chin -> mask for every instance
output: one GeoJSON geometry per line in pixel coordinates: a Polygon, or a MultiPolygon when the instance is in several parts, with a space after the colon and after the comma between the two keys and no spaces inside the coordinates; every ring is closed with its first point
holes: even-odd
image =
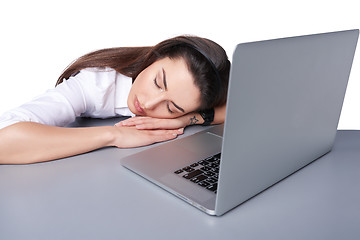
{"type": "Polygon", "coordinates": [[[129,109],[133,114],[137,115],[137,112],[135,106],[131,103],[132,102],[128,100],[127,103],[127,105],[129,109]]]}
{"type": "Polygon", "coordinates": [[[134,106],[128,106],[129,110],[134,114],[138,116],[139,114],[136,110],[134,106]]]}

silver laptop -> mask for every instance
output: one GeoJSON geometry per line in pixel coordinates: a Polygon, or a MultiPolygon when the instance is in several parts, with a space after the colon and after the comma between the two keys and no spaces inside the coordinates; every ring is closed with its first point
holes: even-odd
{"type": "Polygon", "coordinates": [[[287,38],[239,44],[236,48],[233,57],[228,95],[226,120],[224,125],[218,125],[187,137],[168,142],[121,159],[122,165],[209,214],[214,215],[221,215],[278,182],[331,150],[335,136],[358,37],[358,30],[345,31],[287,38]]]}

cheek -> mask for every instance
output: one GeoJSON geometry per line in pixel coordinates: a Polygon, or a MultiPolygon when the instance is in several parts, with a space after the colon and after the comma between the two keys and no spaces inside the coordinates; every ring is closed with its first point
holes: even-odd
{"type": "Polygon", "coordinates": [[[145,71],[145,72],[140,73],[136,79],[135,80],[132,87],[133,91],[135,94],[140,93],[145,93],[148,91],[146,90],[151,90],[152,84],[153,84],[153,80],[151,80],[151,75],[149,74],[145,71]]]}
{"type": "Polygon", "coordinates": [[[135,81],[132,86],[129,94],[131,97],[137,96],[142,94],[141,93],[143,92],[143,85],[140,81],[138,82],[135,81]]]}

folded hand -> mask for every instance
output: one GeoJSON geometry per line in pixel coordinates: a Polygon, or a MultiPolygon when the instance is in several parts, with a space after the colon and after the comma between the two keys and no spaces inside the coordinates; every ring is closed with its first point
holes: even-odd
{"type": "Polygon", "coordinates": [[[141,130],[134,127],[123,127],[119,126],[116,128],[117,132],[114,139],[110,145],[115,146],[121,148],[127,148],[138,147],[148,145],[159,142],[170,140],[175,138],[179,135],[184,133],[182,129],[178,130],[164,130],[160,129],[152,130],[141,130]]]}
{"type": "Polygon", "coordinates": [[[187,126],[187,122],[186,118],[182,117],[171,119],[163,119],[148,117],[133,117],[120,122],[114,125],[119,127],[122,126],[131,127],[135,127],[142,130],[149,129],[182,129],[186,127],[187,126]]]}

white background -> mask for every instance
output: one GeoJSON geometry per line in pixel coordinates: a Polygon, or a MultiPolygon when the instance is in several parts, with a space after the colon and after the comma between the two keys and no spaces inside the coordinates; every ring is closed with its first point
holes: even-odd
{"type": "MultiPolygon", "coordinates": [[[[360,8],[356,6],[356,1],[308,0],[297,1],[275,0],[250,0],[246,1],[208,0],[178,0],[174,1],[150,0],[116,0],[86,1],[66,0],[56,1],[24,0],[22,1],[7,1],[0,5],[0,113],[17,106],[53,87],[58,77],[66,66],[78,57],[93,50],[110,47],[127,46],[144,46],[153,45],[165,39],[183,34],[192,34],[212,39],[224,47],[230,59],[236,43],[324,32],[360,28],[360,8]]],[[[355,58],[339,125],[339,129],[360,129],[360,110],[358,106],[360,102],[360,54],[358,49],[355,58]]]]}

